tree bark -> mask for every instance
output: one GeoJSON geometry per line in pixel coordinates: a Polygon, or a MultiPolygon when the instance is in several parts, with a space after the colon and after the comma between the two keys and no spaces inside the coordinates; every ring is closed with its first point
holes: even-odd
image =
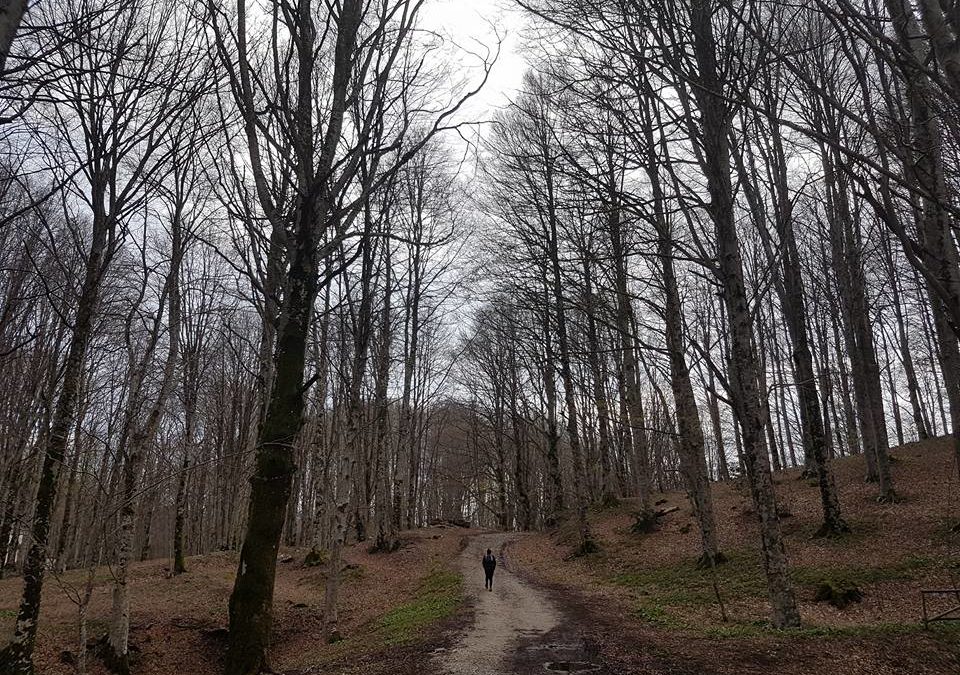
{"type": "MultiPolygon", "coordinates": [[[[312,121],[315,32],[310,1],[298,5],[297,59],[300,65],[297,98],[299,180],[296,216],[287,255],[290,262],[284,280],[283,304],[277,317],[268,318],[277,321],[276,350],[273,356],[273,381],[256,445],[255,471],[252,477],[247,522],[236,580],[229,604],[230,633],[225,663],[225,675],[255,675],[269,668],[268,649],[271,635],[273,594],[278,550],[295,468],[292,450],[301,426],[304,409],[303,387],[307,342],[314,305],[318,291],[318,223],[328,226],[333,206],[327,190],[327,177],[333,166],[347,108],[359,28],[363,14],[363,3],[358,0],[344,0],[340,6],[332,69],[330,107],[319,159],[314,167],[314,130],[312,121]]],[[[246,52],[245,10],[239,2],[240,75],[248,142],[257,149],[256,127],[246,52]]]]}
{"type": "Polygon", "coordinates": [[[6,62],[12,45],[28,4],[26,0],[0,0],[0,76],[7,73],[6,62]]]}
{"type": "Polygon", "coordinates": [[[108,248],[108,237],[113,225],[101,208],[95,208],[90,246],[84,268],[84,275],[79,295],[60,391],[43,452],[43,460],[31,532],[31,544],[23,571],[24,589],[18,611],[13,638],[0,654],[0,673],[7,675],[33,675],[32,655],[35,643],[47,554],[47,549],[51,515],[69,435],[77,408],[79,387],[85,363],[103,278],[111,258],[108,248]]]}
{"type": "Polygon", "coordinates": [[[722,286],[731,343],[731,386],[743,435],[744,457],[754,503],[760,522],[762,546],[770,600],[773,608],[773,624],[779,628],[798,626],[801,620],[789,578],[787,559],[778,516],[771,472],[763,440],[763,420],[758,389],[758,365],[753,345],[752,322],[746,291],[733,210],[728,133],[730,121],[725,101],[721,96],[723,85],[718,76],[717,47],[712,25],[712,3],[708,0],[693,0],[690,7],[691,30],[698,71],[694,94],[701,114],[702,140],[705,170],[710,198],[709,210],[714,224],[718,249],[717,271],[722,286]]]}

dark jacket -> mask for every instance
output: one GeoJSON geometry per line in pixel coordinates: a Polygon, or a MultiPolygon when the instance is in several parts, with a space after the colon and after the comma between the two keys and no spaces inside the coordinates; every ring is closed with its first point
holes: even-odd
{"type": "Polygon", "coordinates": [[[496,567],[497,563],[495,556],[492,554],[488,554],[490,555],[485,555],[482,561],[483,568],[486,573],[492,574],[496,567]]]}

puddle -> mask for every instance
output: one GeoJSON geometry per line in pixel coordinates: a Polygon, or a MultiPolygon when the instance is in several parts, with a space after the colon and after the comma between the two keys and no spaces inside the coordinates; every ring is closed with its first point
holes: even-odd
{"type": "Polygon", "coordinates": [[[599,665],[586,662],[576,661],[555,661],[544,664],[545,669],[550,672],[571,673],[586,673],[597,672],[602,668],[599,665]]]}

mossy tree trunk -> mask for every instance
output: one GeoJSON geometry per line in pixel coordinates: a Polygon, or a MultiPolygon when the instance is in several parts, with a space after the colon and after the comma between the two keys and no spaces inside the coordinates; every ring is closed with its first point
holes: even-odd
{"type": "Polygon", "coordinates": [[[317,35],[312,1],[298,4],[290,29],[295,35],[297,74],[295,100],[289,113],[296,122],[291,150],[297,181],[295,203],[286,217],[286,208],[279,208],[270,192],[261,151],[253,78],[247,53],[246,12],[242,2],[238,5],[237,42],[237,63],[233,62],[222,25],[212,25],[218,49],[230,69],[235,68],[234,93],[241,110],[259,199],[275,233],[286,232],[283,242],[287,266],[279,281],[281,302],[276,316],[267,316],[267,323],[276,328],[275,349],[270,358],[272,382],[258,435],[246,526],[236,579],[229,603],[230,632],[224,668],[227,675],[251,675],[270,670],[268,651],[271,636],[274,583],[280,541],[295,470],[294,449],[304,413],[304,379],[307,343],[319,284],[320,235],[337,224],[330,222],[334,207],[329,191],[355,69],[357,38],[365,5],[359,0],[344,0],[330,17],[336,31],[332,67],[329,106],[318,157],[315,145],[316,131],[313,117],[317,35]]]}
{"type": "Polygon", "coordinates": [[[236,580],[229,604],[230,638],[226,661],[226,675],[253,675],[269,669],[268,651],[272,622],[272,604],[278,552],[294,471],[293,447],[300,429],[303,411],[303,381],[307,340],[317,282],[313,220],[314,208],[305,208],[298,226],[297,246],[286,279],[282,318],[278,332],[273,383],[266,414],[259,436],[249,504],[247,525],[236,580]]]}

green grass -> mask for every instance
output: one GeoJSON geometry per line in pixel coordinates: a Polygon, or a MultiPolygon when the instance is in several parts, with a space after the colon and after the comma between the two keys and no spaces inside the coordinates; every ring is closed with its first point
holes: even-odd
{"type": "Polygon", "coordinates": [[[462,577],[458,574],[445,570],[435,570],[426,577],[412,600],[394,609],[379,620],[378,627],[383,635],[386,644],[391,645],[403,644],[411,641],[426,627],[450,616],[460,606],[463,596],[462,577]]]}
{"type": "Polygon", "coordinates": [[[688,627],[685,623],[661,606],[654,603],[641,603],[635,611],[637,617],[650,624],[661,628],[680,629],[684,629],[688,627]]]}
{"type": "Polygon", "coordinates": [[[17,613],[17,609],[8,609],[6,610],[0,610],[0,619],[12,618],[16,618],[17,613]]]}
{"type": "Polygon", "coordinates": [[[813,567],[797,567],[792,570],[792,576],[795,583],[802,586],[812,586],[827,578],[848,581],[858,585],[866,585],[886,581],[898,581],[914,579],[922,572],[944,566],[945,561],[934,558],[922,556],[908,556],[899,562],[890,566],[858,567],[833,567],[829,568],[813,567]]]}
{"type": "MultiPolygon", "coordinates": [[[[690,559],[678,564],[640,569],[616,575],[610,580],[616,585],[634,589],[656,601],[657,605],[674,606],[702,606],[716,603],[712,584],[711,571],[697,568],[696,559],[690,559]]],[[[724,597],[748,597],[763,596],[766,592],[759,559],[752,555],[739,552],[728,554],[728,561],[717,568],[716,573],[721,592],[724,597]]]]}
{"type": "Polygon", "coordinates": [[[866,542],[875,537],[880,528],[876,520],[851,518],[847,520],[850,528],[849,532],[824,536],[816,536],[822,524],[818,521],[798,526],[798,532],[802,537],[813,539],[818,546],[835,550],[844,550],[861,543],[866,542]]]}
{"type": "Polygon", "coordinates": [[[460,575],[443,569],[435,569],[425,578],[411,600],[394,608],[370,625],[334,644],[324,644],[316,651],[303,655],[301,664],[313,666],[350,659],[357,659],[364,655],[374,653],[386,647],[399,646],[412,643],[421,636],[424,629],[453,614],[462,603],[462,579],[460,575]]]}
{"type": "MultiPolygon", "coordinates": [[[[718,638],[740,638],[768,635],[775,631],[764,621],[733,622],[712,625],[692,624],[681,617],[678,610],[716,606],[711,570],[699,569],[694,558],[677,564],[652,568],[638,569],[608,577],[609,582],[635,591],[637,598],[636,616],[652,625],[673,630],[692,630],[718,638]]],[[[881,582],[911,580],[930,570],[942,567],[949,563],[942,559],[910,555],[893,565],[868,567],[838,566],[792,567],[791,574],[796,589],[803,594],[811,593],[822,581],[844,582],[861,588],[881,582]]],[[[728,562],[716,568],[716,578],[724,603],[740,599],[766,598],[767,590],[760,557],[754,552],[736,551],[728,554],[728,562]]],[[[787,633],[799,637],[874,636],[917,631],[923,627],[919,624],[881,624],[843,628],[811,626],[787,633]]],[[[951,634],[959,634],[960,625],[944,628],[951,634]]]]}
{"type": "MultiPolygon", "coordinates": [[[[634,589],[664,605],[701,606],[714,604],[716,600],[712,585],[711,571],[697,568],[695,558],[680,563],[661,567],[640,569],[615,575],[609,580],[616,585],[634,589]]],[[[920,573],[943,566],[945,562],[934,557],[910,556],[893,565],[869,567],[808,567],[796,566],[791,569],[792,580],[801,589],[812,589],[825,580],[845,581],[860,586],[886,581],[910,580],[916,578],[920,573]]],[[[717,583],[724,599],[765,597],[767,591],[760,558],[757,554],[743,552],[728,553],[728,562],[716,568],[717,583]]]]}

